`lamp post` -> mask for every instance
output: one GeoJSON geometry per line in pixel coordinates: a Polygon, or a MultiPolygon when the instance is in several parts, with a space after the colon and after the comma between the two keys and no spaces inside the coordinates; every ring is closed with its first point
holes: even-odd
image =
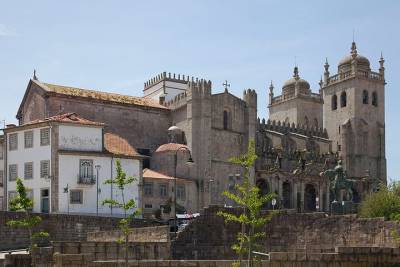
{"type": "Polygon", "coordinates": [[[67,196],[67,214],[69,214],[69,204],[70,200],[68,195],[69,191],[69,185],[67,184],[65,188],[64,186],[64,192],[67,196]]]}
{"type": "MultiPolygon", "coordinates": [[[[177,159],[178,153],[180,150],[185,151],[185,150],[189,152],[189,158],[187,162],[189,164],[195,163],[194,162],[192,158],[190,150],[185,146],[182,146],[175,150],[174,159],[174,182],[173,193],[174,199],[173,203],[174,227],[174,232],[176,236],[177,228],[176,212],[177,200],[177,195],[176,191],[177,183],[177,177],[176,179],[177,173],[177,159]]],[[[171,133],[171,140],[174,140],[173,135],[178,132],[182,132],[180,128],[174,125],[167,130],[171,133]]]]}
{"type": "Polygon", "coordinates": [[[96,215],[98,216],[99,205],[98,205],[99,189],[99,171],[101,168],[101,166],[99,165],[95,165],[96,173],[97,171],[96,178],[96,186],[97,190],[96,195],[96,215]]]}

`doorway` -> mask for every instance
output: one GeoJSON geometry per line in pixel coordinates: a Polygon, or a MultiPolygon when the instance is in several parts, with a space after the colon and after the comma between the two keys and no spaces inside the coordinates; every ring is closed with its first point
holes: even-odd
{"type": "Polygon", "coordinates": [[[305,202],[304,203],[305,206],[304,207],[306,211],[316,211],[316,199],[317,195],[315,187],[311,184],[307,184],[305,188],[304,197],[305,202]]]}
{"type": "Polygon", "coordinates": [[[41,212],[44,213],[49,213],[49,189],[41,189],[41,212]]]}

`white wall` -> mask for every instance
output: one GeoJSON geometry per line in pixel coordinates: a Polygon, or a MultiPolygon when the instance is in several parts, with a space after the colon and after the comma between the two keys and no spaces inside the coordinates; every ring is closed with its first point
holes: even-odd
{"type": "MultiPolygon", "coordinates": [[[[78,189],[83,189],[83,204],[69,204],[69,213],[96,213],[96,184],[86,185],[76,183],[79,172],[79,165],[80,159],[86,159],[93,160],[93,166],[98,165],[102,166],[99,172],[99,187],[101,191],[99,194],[99,214],[105,214],[109,215],[111,211],[109,207],[103,206],[101,204],[104,199],[111,197],[111,185],[104,185],[104,181],[116,175],[115,167],[116,165],[116,160],[109,157],[75,155],[59,154],[59,212],[64,213],[68,213],[68,194],[64,193],[64,189],[68,183],[69,190],[78,189]]],[[[138,187],[140,171],[140,161],[135,159],[121,159],[122,168],[126,172],[128,176],[138,177],[136,181],[125,190],[125,199],[135,199],[138,207],[140,207],[139,198],[139,192],[138,187]]],[[[114,185],[113,192],[113,199],[120,201],[122,200],[120,190],[114,185]]],[[[123,214],[123,211],[119,209],[113,208],[113,215],[119,214],[123,214]]],[[[94,167],[94,175],[96,175],[96,170],[94,167]]]]}
{"type": "Polygon", "coordinates": [[[69,150],[90,151],[102,151],[102,127],[86,127],[78,125],[59,125],[59,149],[69,150]]]}
{"type": "MultiPolygon", "coordinates": [[[[43,160],[49,160],[51,165],[51,145],[43,146],[40,145],[40,129],[47,127],[43,127],[41,128],[31,129],[25,131],[33,131],[34,137],[34,143],[32,148],[24,148],[24,134],[25,130],[17,131],[18,135],[18,150],[9,151],[7,143],[7,164],[6,168],[12,164],[18,164],[18,177],[22,179],[25,186],[33,190],[34,198],[34,212],[40,212],[40,189],[50,189],[50,180],[42,178],[40,178],[40,162],[43,160]],[[24,180],[24,163],[33,161],[33,179],[24,180]]],[[[16,190],[16,181],[9,181],[9,177],[4,177],[7,181],[7,192],[16,190]]],[[[8,134],[8,139],[10,134],[8,134]]],[[[50,136],[51,139],[51,133],[50,136]]]]}

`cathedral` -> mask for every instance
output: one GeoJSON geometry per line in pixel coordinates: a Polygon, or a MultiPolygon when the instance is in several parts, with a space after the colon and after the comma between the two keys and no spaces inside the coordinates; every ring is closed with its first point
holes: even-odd
{"type": "MultiPolygon", "coordinates": [[[[143,96],[136,97],[53,84],[42,81],[35,76],[29,81],[26,92],[18,110],[17,117],[20,125],[36,120],[71,112],[75,113],[88,120],[104,123],[106,132],[115,133],[125,139],[143,156],[142,169],[148,169],[163,175],[191,180],[195,186],[194,193],[187,196],[193,204],[192,211],[197,211],[208,205],[233,205],[221,193],[226,190],[235,190],[235,184],[242,182],[243,169],[229,162],[229,158],[246,152],[249,140],[255,140],[258,157],[253,174],[254,182],[260,188],[262,193],[274,192],[278,194],[277,205],[282,208],[300,211],[328,211],[331,200],[329,187],[330,181],[320,173],[341,161],[348,178],[353,181],[353,201],[358,202],[373,189],[374,180],[386,181],[385,134],[385,85],[384,60],[381,56],[379,72],[372,71],[369,60],[357,52],[357,45],[353,41],[350,53],[339,62],[337,71],[331,71],[326,60],[318,94],[312,91],[308,82],[301,78],[298,67],[294,68],[293,77],[284,82],[281,95],[277,95],[272,82],[269,88],[269,119],[257,118],[257,92],[252,89],[245,89],[242,99],[230,93],[226,85],[225,92],[213,94],[211,81],[182,75],[163,72],[144,83],[143,96]],[[189,159],[193,159],[194,164],[186,164],[189,159]]],[[[52,175],[57,179],[57,172],[52,175]]]]}

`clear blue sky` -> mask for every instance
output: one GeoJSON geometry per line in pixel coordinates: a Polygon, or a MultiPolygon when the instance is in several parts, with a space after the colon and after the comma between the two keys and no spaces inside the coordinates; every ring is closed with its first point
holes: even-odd
{"type": "Polygon", "coordinates": [[[240,97],[244,88],[255,88],[259,97],[259,117],[267,117],[267,88],[269,81],[273,80],[279,92],[283,82],[291,76],[296,56],[301,76],[310,82],[314,91],[323,70],[323,64],[327,56],[332,70],[336,70],[337,62],[349,52],[354,28],[359,53],[369,57],[373,69],[377,70],[379,55],[382,50],[386,61],[387,78],[386,97],[386,119],[388,174],[392,179],[400,179],[400,147],[399,143],[400,89],[399,73],[400,69],[400,37],[399,33],[400,19],[400,1],[235,1],[231,0],[173,1],[87,1],[38,0],[34,1],[1,1],[0,8],[0,118],[15,123],[15,115],[33,69],[37,69],[39,79],[46,82],[99,89],[140,96],[145,80],[163,71],[192,75],[212,80],[214,93],[222,90],[222,83],[226,78],[231,84],[231,91],[240,97]]]}

